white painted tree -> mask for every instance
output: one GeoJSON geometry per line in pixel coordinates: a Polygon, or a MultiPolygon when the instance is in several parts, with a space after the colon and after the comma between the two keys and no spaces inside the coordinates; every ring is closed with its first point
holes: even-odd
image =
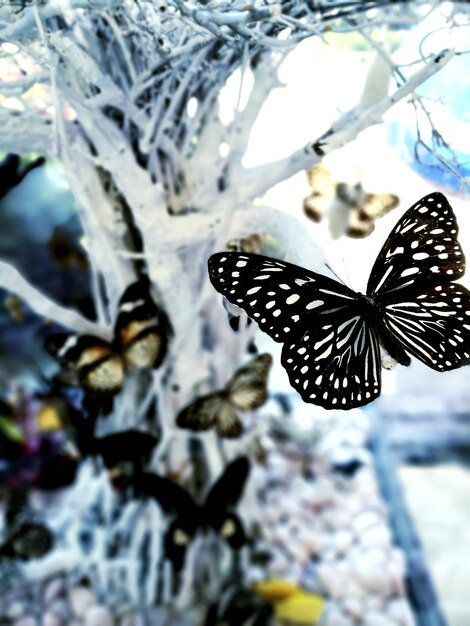
{"type": "MultiPolygon", "coordinates": [[[[224,311],[206,276],[206,259],[213,251],[222,249],[229,238],[265,230],[282,241],[292,258],[314,266],[319,263],[305,234],[285,215],[253,203],[274,185],[317,163],[327,154],[355,139],[362,130],[380,121],[386,110],[407,97],[419,104],[414,91],[449,62],[454,52],[447,50],[426,58],[408,60],[420,64],[407,81],[371,34],[377,28],[417,20],[436,3],[380,1],[351,2],[267,0],[263,2],[159,0],[148,2],[140,0],[48,0],[36,3],[12,2],[0,8],[0,37],[3,59],[12,70],[0,86],[0,150],[11,152],[33,151],[62,160],[83,226],[93,278],[98,322],[91,322],[47,299],[6,263],[0,263],[0,286],[18,293],[38,312],[76,332],[86,332],[109,338],[116,304],[125,286],[134,279],[136,263],[145,264],[176,331],[167,360],[154,377],[154,385],[145,401],[156,395],[166,443],[179,436],[174,429],[174,414],[199,391],[219,389],[242,360],[252,328],[235,335],[226,324],[224,311]],[[355,108],[339,117],[321,137],[307,137],[304,145],[282,160],[248,168],[241,165],[253,126],[269,93],[280,85],[276,72],[290,50],[306,37],[321,37],[327,32],[360,32],[389,59],[396,83],[391,94],[365,96],[355,108]],[[238,70],[240,85],[252,81],[246,105],[235,102],[233,120],[225,125],[219,117],[219,96],[224,85],[238,70]],[[41,100],[29,96],[40,85],[41,100]],[[177,382],[179,391],[170,389],[177,382]]],[[[126,389],[115,410],[122,422],[138,421],[146,406],[137,407],[132,390],[126,389]]]]}

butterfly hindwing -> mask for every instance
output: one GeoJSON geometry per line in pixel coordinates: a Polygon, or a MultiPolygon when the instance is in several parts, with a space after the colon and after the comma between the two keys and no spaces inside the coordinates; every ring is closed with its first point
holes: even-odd
{"type": "Polygon", "coordinates": [[[361,317],[360,313],[352,304],[348,309],[344,309],[306,328],[304,333],[298,333],[285,343],[282,351],[281,362],[288,372],[290,382],[306,402],[312,402],[326,408],[335,408],[348,409],[366,404],[374,400],[380,394],[381,382],[381,366],[378,336],[374,329],[361,317]]]}
{"type": "Polygon", "coordinates": [[[470,291],[463,286],[456,283],[445,283],[441,285],[430,286],[417,293],[414,289],[405,289],[387,294],[384,317],[391,331],[397,336],[408,352],[433,369],[441,372],[457,368],[468,363],[470,359],[470,291]]]}
{"type": "Polygon", "coordinates": [[[124,378],[124,367],[121,357],[115,351],[111,344],[100,338],[89,335],[77,335],[62,333],[56,333],[47,338],[45,346],[47,351],[59,361],[62,365],[76,374],[79,384],[87,391],[94,394],[114,394],[120,391],[124,378]]]}

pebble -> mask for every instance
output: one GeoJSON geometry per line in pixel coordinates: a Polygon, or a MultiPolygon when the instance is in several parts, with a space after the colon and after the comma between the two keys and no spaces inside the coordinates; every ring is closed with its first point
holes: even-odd
{"type": "Polygon", "coordinates": [[[96,604],[96,599],[95,595],[91,589],[83,586],[79,586],[72,589],[70,593],[70,603],[73,611],[77,617],[83,617],[86,613],[90,607],[96,604]]]}
{"type": "Polygon", "coordinates": [[[334,605],[330,605],[325,611],[322,616],[321,621],[322,626],[354,626],[354,621],[349,617],[338,607],[334,605]]]}
{"type": "Polygon", "coordinates": [[[354,572],[359,582],[364,588],[368,592],[376,593],[384,597],[390,596],[393,587],[392,578],[387,568],[387,560],[384,552],[377,550],[369,550],[354,559],[353,564],[354,572]]]}
{"type": "Polygon", "coordinates": [[[13,622],[13,626],[37,626],[37,619],[32,616],[25,616],[13,622]]]}
{"type": "Polygon", "coordinates": [[[42,626],[65,626],[65,622],[64,622],[58,618],[55,614],[50,611],[49,611],[44,614],[42,621],[42,626]]]}
{"type": "Polygon", "coordinates": [[[388,616],[380,612],[373,612],[371,611],[365,615],[363,622],[364,626],[397,626],[396,621],[388,616]]]}
{"type": "Polygon", "coordinates": [[[54,600],[65,592],[65,587],[63,579],[60,577],[51,580],[46,583],[43,593],[43,600],[46,605],[50,604],[54,600]]]}
{"type": "Polygon", "coordinates": [[[58,599],[51,603],[48,608],[49,612],[53,614],[57,618],[61,621],[67,622],[70,615],[70,609],[68,604],[65,599],[58,599]]]}
{"type": "Polygon", "coordinates": [[[366,528],[360,537],[360,543],[366,547],[378,547],[385,548],[391,545],[392,537],[390,529],[382,523],[381,523],[374,526],[366,528]]]}
{"type": "Polygon", "coordinates": [[[342,606],[346,614],[356,620],[360,620],[364,612],[364,604],[358,596],[353,595],[347,596],[342,600],[342,606]]]}
{"type": "Polygon", "coordinates": [[[86,613],[84,624],[84,626],[113,626],[113,617],[110,612],[106,607],[100,606],[92,606],[86,613]]]}
{"type": "Polygon", "coordinates": [[[387,611],[390,616],[401,626],[414,626],[414,619],[412,611],[410,606],[408,602],[403,598],[398,598],[390,601],[387,606],[387,611]]]}

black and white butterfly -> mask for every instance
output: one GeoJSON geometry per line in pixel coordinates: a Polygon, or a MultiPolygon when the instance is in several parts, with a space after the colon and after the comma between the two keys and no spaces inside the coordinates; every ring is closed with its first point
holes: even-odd
{"type": "Polygon", "coordinates": [[[335,238],[345,234],[353,238],[363,238],[369,236],[375,229],[374,221],[385,215],[399,204],[399,198],[395,194],[385,193],[370,193],[365,191],[361,182],[354,184],[349,184],[345,182],[337,182],[323,163],[319,163],[308,171],[308,180],[312,190],[312,194],[305,199],[303,204],[304,212],[313,222],[320,222],[324,216],[329,215],[329,225],[331,234],[335,238]]]}
{"type": "Polygon", "coordinates": [[[227,466],[222,474],[210,489],[202,503],[197,503],[187,490],[167,478],[150,473],[143,474],[137,485],[138,496],[156,499],[165,512],[172,518],[164,539],[165,557],[172,562],[177,571],[183,568],[187,548],[199,530],[205,532],[210,530],[223,540],[234,550],[239,550],[245,543],[247,538],[242,522],[235,509],[243,493],[250,467],[247,457],[238,457],[227,466]]]}
{"type": "Polygon", "coordinates": [[[132,366],[140,368],[158,368],[162,362],[167,350],[168,341],[172,333],[170,322],[165,312],[153,299],[150,293],[150,284],[149,279],[143,278],[127,287],[119,302],[114,331],[114,338],[111,343],[91,335],[78,335],[63,333],[57,333],[49,336],[46,340],[45,348],[77,379],[78,384],[89,393],[98,394],[114,394],[120,391],[124,383],[125,371],[132,366]]]}
{"type": "Polygon", "coordinates": [[[283,346],[281,361],[288,373],[291,385],[299,392],[304,401],[320,405],[328,409],[338,408],[347,409],[368,404],[379,396],[381,388],[381,371],[380,346],[396,361],[403,365],[411,364],[407,351],[434,370],[447,371],[468,364],[470,359],[470,292],[463,286],[453,282],[465,274],[465,258],[457,238],[458,228],[453,210],[445,197],[437,191],[422,198],[407,211],[394,227],[374,263],[367,286],[367,295],[355,292],[338,281],[295,265],[260,256],[231,252],[214,254],[209,260],[209,276],[214,287],[228,299],[246,311],[258,324],[260,328],[283,346]]]}
{"type": "Polygon", "coordinates": [[[244,366],[237,370],[225,388],[219,391],[199,397],[181,410],[177,417],[176,422],[179,427],[195,431],[205,431],[215,426],[220,436],[228,438],[237,438],[243,433],[243,425],[238,415],[238,411],[249,411],[259,408],[267,400],[267,384],[268,376],[272,363],[272,357],[268,354],[262,354],[256,356],[244,366]]]}

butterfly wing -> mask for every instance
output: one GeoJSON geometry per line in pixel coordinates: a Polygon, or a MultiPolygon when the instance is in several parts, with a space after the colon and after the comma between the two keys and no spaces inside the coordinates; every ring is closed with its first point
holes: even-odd
{"type": "Polygon", "coordinates": [[[391,232],[380,252],[373,266],[367,287],[367,293],[373,296],[378,293],[387,294],[409,287],[419,292],[421,287],[425,289],[429,286],[449,283],[463,276],[465,271],[465,258],[457,238],[458,228],[455,216],[451,207],[447,200],[441,193],[435,192],[424,197],[412,206],[402,217],[391,232]]]}
{"type": "Polygon", "coordinates": [[[366,217],[372,220],[380,218],[387,214],[390,211],[398,206],[399,202],[399,197],[394,194],[374,194],[366,193],[364,197],[363,205],[361,208],[361,213],[366,217]]]}
{"type": "Polygon", "coordinates": [[[141,497],[147,497],[156,500],[164,511],[173,518],[164,536],[164,545],[165,557],[172,562],[176,570],[181,570],[184,564],[186,551],[195,534],[197,529],[201,522],[201,509],[186,490],[172,481],[152,473],[145,473],[140,477],[136,486],[136,494],[141,497]]]}
{"type": "Polygon", "coordinates": [[[203,515],[206,523],[210,526],[234,549],[240,549],[246,540],[246,535],[241,520],[234,510],[242,495],[250,469],[249,460],[245,457],[239,457],[228,465],[223,473],[210,490],[203,506],[203,515]]]}
{"type": "Polygon", "coordinates": [[[243,430],[242,424],[232,405],[229,403],[226,393],[215,393],[199,397],[180,411],[176,419],[176,424],[181,428],[187,429],[197,432],[206,431],[215,426],[222,437],[235,438],[240,436],[243,430]]]}
{"type": "Polygon", "coordinates": [[[305,214],[314,222],[319,222],[327,211],[335,195],[335,182],[329,170],[321,162],[310,169],[307,173],[309,185],[312,189],[312,194],[305,199],[303,205],[305,214]]]}
{"type": "Polygon", "coordinates": [[[134,467],[137,468],[147,463],[158,441],[156,437],[150,433],[140,431],[133,429],[114,433],[109,435],[95,439],[93,443],[93,451],[102,457],[105,467],[112,470],[123,464],[129,464],[134,467]]]}
{"type": "Polygon", "coordinates": [[[443,371],[457,368],[468,363],[470,358],[470,292],[463,286],[453,282],[465,273],[465,257],[457,239],[458,227],[454,213],[446,198],[441,193],[433,193],[421,199],[406,212],[393,230],[383,247],[375,264],[369,281],[368,290],[382,309],[387,326],[411,354],[433,369],[443,371]]]}
{"type": "Polygon", "coordinates": [[[260,407],[267,400],[267,381],[269,372],[272,365],[272,357],[268,354],[261,354],[252,359],[247,365],[237,370],[227,388],[228,401],[241,411],[249,411],[260,407]]]}
{"type": "Polygon", "coordinates": [[[352,208],[349,213],[348,218],[348,225],[346,231],[347,236],[354,238],[364,238],[369,236],[374,230],[375,226],[373,221],[356,208],[352,208]]]}
{"type": "Polygon", "coordinates": [[[378,340],[375,330],[365,323],[357,295],[345,285],[324,276],[284,262],[247,254],[223,253],[214,255],[209,259],[209,273],[213,285],[230,300],[242,308],[259,323],[261,329],[277,341],[284,342],[281,361],[288,373],[291,384],[300,394],[303,400],[329,408],[347,409],[367,404],[380,394],[380,362],[378,340]]]}
{"type": "Polygon", "coordinates": [[[330,278],[289,263],[258,255],[252,255],[247,253],[228,252],[213,254],[208,261],[209,277],[214,287],[232,303],[241,308],[258,324],[260,328],[276,341],[282,343],[298,328],[305,328],[311,319],[348,306],[354,302],[356,294],[346,286],[330,278]]]}
{"type": "Polygon", "coordinates": [[[172,333],[170,322],[165,312],[152,298],[150,292],[150,283],[148,279],[144,278],[130,285],[124,292],[118,304],[118,313],[115,325],[115,343],[122,352],[127,365],[131,366],[157,368],[161,364],[166,353],[169,339],[172,333]]]}
{"type": "Polygon", "coordinates": [[[76,374],[79,384],[88,392],[94,394],[115,394],[121,390],[124,378],[124,371],[122,359],[115,351],[112,345],[102,339],[89,335],[72,335],[64,333],[58,333],[49,336],[46,340],[45,345],[46,350],[53,356],[66,368],[76,374]]]}
{"type": "Polygon", "coordinates": [[[385,321],[392,332],[401,342],[408,352],[433,369],[439,371],[445,371],[457,368],[470,363],[470,291],[463,286],[456,283],[445,283],[418,290],[406,289],[391,294],[380,294],[385,314],[385,321]]]}
{"type": "Polygon", "coordinates": [[[328,409],[334,408],[349,409],[367,404],[380,395],[381,383],[381,364],[378,337],[376,331],[366,323],[357,310],[353,306],[336,312],[323,321],[318,320],[317,324],[310,324],[304,333],[297,333],[285,343],[282,351],[281,362],[287,371],[291,385],[297,390],[305,402],[312,402],[328,409]]]}

